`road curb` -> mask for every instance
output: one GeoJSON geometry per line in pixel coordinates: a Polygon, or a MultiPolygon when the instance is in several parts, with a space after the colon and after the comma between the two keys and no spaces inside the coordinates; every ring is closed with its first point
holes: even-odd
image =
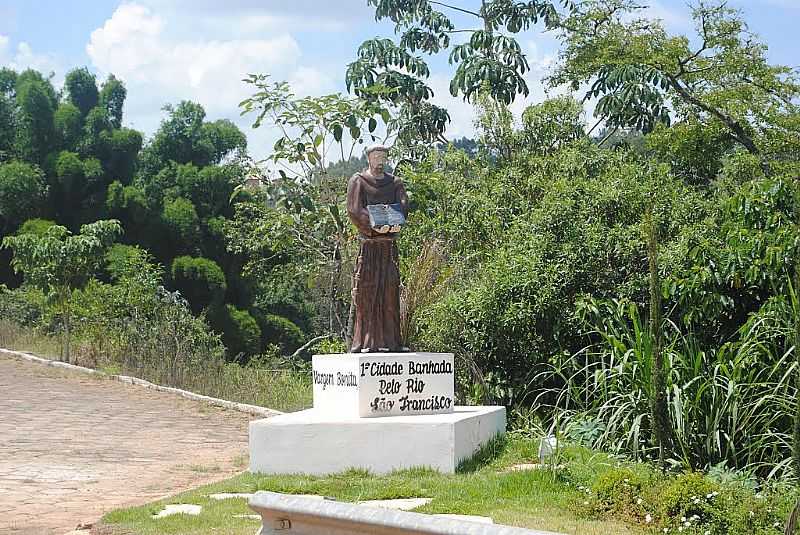
{"type": "Polygon", "coordinates": [[[43,358],[28,353],[0,348],[0,356],[5,356],[52,367],[64,369],[81,373],[101,376],[124,383],[134,385],[161,392],[175,394],[190,400],[205,402],[219,407],[260,416],[267,417],[283,414],[279,411],[267,408],[215,398],[176,388],[158,385],[139,378],[122,375],[112,375],[93,369],[43,358]]]}

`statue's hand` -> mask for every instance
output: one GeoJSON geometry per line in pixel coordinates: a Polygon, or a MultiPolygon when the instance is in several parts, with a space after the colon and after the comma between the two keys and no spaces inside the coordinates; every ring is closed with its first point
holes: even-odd
{"type": "Polygon", "coordinates": [[[389,232],[390,228],[388,225],[384,225],[377,229],[376,229],[378,233],[385,234],[389,232]]]}
{"type": "Polygon", "coordinates": [[[391,233],[396,233],[400,232],[401,228],[401,225],[397,224],[398,225],[393,225],[390,230],[391,233]]]}

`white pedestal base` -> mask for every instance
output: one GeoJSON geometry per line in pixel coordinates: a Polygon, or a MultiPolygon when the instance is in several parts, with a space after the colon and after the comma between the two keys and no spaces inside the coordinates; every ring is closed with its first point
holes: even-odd
{"type": "Polygon", "coordinates": [[[282,474],[299,473],[318,475],[340,472],[349,468],[367,469],[375,473],[386,473],[396,469],[416,467],[430,467],[445,473],[454,473],[459,464],[470,457],[484,444],[497,435],[505,434],[506,416],[504,407],[484,406],[456,406],[454,412],[445,414],[333,420],[329,415],[312,409],[250,422],[250,472],[282,474]]]}

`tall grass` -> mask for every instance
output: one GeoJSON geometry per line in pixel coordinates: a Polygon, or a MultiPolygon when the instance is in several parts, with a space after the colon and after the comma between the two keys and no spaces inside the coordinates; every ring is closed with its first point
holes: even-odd
{"type": "MultiPolygon", "coordinates": [[[[225,362],[223,358],[211,357],[191,364],[178,358],[169,359],[147,358],[148,351],[160,350],[156,347],[138,347],[138,358],[132,358],[107,344],[102,352],[91,340],[80,339],[76,345],[73,357],[76,364],[93,368],[112,374],[131,375],[154,383],[175,387],[218,398],[261,406],[283,411],[293,411],[311,407],[310,374],[302,368],[256,359],[252,359],[245,365],[233,362],[225,362]]],[[[0,347],[32,353],[45,358],[57,359],[60,352],[60,339],[7,320],[0,320],[0,347]]]]}
{"type": "MultiPolygon", "coordinates": [[[[668,415],[674,441],[672,463],[693,469],[706,469],[713,466],[748,470],[767,478],[791,476],[792,435],[797,393],[795,377],[797,364],[790,346],[792,338],[791,307],[785,298],[775,297],[742,327],[735,339],[719,348],[704,349],[692,335],[683,333],[673,323],[665,322],[664,345],[668,415]]],[[[651,370],[652,338],[635,304],[616,301],[604,302],[588,301],[582,307],[584,320],[590,328],[592,342],[580,352],[555,361],[539,379],[557,381],[559,386],[546,393],[555,399],[550,408],[561,413],[568,431],[594,447],[632,454],[639,458],[657,456],[657,445],[648,440],[653,424],[648,404],[655,387],[651,370]]]]}
{"type": "Polygon", "coordinates": [[[405,271],[400,292],[400,330],[401,338],[406,345],[413,347],[417,330],[417,318],[418,312],[441,297],[446,289],[452,273],[447,264],[447,260],[442,243],[436,240],[428,240],[423,244],[420,252],[409,265],[405,271]]]}

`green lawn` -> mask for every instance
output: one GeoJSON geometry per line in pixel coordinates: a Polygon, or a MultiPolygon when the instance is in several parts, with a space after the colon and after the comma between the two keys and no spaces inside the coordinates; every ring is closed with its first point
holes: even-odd
{"type": "Polygon", "coordinates": [[[585,505],[586,493],[578,490],[579,480],[588,482],[618,463],[608,456],[576,448],[565,450],[563,459],[567,464],[559,470],[508,471],[513,464],[536,461],[537,441],[514,437],[485,450],[481,456],[454,475],[446,475],[427,469],[414,469],[398,471],[382,476],[372,475],[364,471],[354,470],[325,477],[295,476],[268,476],[245,473],[223,482],[198,488],[145,506],[114,511],[104,516],[103,523],[110,533],[145,535],[150,534],[205,534],[216,533],[252,535],[258,527],[258,520],[234,517],[253,513],[243,499],[211,500],[209,494],[227,492],[251,492],[263,490],[297,494],[316,494],[350,502],[364,500],[415,497],[431,497],[433,501],[415,511],[425,513],[452,513],[489,516],[497,523],[555,531],[567,534],[598,535],[631,534],[643,532],[638,526],[590,515],[591,508],[585,505]],[[190,503],[204,506],[200,516],[177,515],[155,520],[150,517],[169,503],[190,503]]]}

